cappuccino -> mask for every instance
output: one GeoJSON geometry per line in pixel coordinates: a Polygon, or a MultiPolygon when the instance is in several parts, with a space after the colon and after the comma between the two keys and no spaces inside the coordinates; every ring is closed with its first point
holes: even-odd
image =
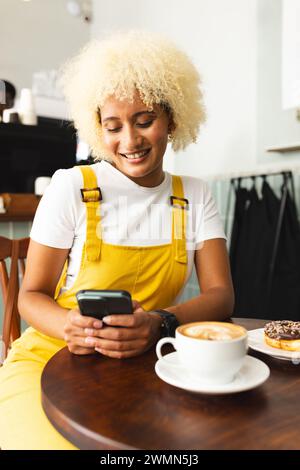
{"type": "Polygon", "coordinates": [[[229,323],[219,322],[196,322],[185,325],[183,325],[178,328],[178,332],[187,337],[201,340],[216,341],[223,341],[234,340],[244,336],[248,333],[246,331],[243,327],[229,323]]]}
{"type": "Polygon", "coordinates": [[[248,346],[247,341],[247,332],[242,326],[223,322],[204,321],[185,324],[176,328],[175,338],[167,337],[159,340],[156,347],[156,352],[159,359],[164,360],[168,365],[168,361],[162,356],[161,351],[162,346],[167,343],[171,343],[176,348],[178,363],[175,367],[179,368],[186,376],[188,380],[195,380],[214,385],[226,384],[231,382],[242,367],[247,351],[248,346]]]}

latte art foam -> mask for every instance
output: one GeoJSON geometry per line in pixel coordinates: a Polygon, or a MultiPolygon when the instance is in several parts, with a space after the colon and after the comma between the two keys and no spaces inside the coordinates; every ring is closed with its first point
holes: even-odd
{"type": "Polygon", "coordinates": [[[199,322],[190,324],[186,325],[182,325],[179,329],[179,332],[184,335],[189,337],[203,340],[220,341],[233,340],[245,335],[246,332],[243,327],[237,325],[233,325],[228,323],[214,322],[199,322]]]}

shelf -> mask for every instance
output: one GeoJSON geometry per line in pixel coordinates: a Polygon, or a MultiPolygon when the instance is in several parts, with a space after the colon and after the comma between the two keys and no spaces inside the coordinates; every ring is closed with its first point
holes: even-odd
{"type": "Polygon", "coordinates": [[[271,147],[265,150],[268,152],[283,153],[300,151],[300,142],[294,144],[281,146],[275,147],[271,147]]]}
{"type": "Polygon", "coordinates": [[[28,222],[33,221],[41,196],[29,193],[0,193],[0,197],[3,199],[4,207],[6,208],[6,212],[0,214],[0,222],[28,222]]]}
{"type": "Polygon", "coordinates": [[[17,215],[4,213],[0,213],[0,223],[3,222],[28,222],[33,221],[34,215],[35,214],[23,214],[17,215]]]}

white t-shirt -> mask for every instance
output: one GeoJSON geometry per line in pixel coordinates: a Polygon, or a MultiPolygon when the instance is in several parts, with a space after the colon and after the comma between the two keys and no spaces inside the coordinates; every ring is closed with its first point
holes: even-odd
{"type": "MultiPolygon", "coordinates": [[[[161,184],[155,187],[143,187],[138,185],[106,161],[102,161],[91,165],[97,176],[98,185],[102,192],[101,211],[101,225],[103,242],[111,244],[137,246],[147,246],[167,244],[171,242],[172,226],[172,213],[170,203],[170,197],[172,193],[172,176],[165,171],[165,178],[161,184]]],[[[80,188],[83,188],[83,179],[81,171],[78,167],[56,171],[41,200],[35,215],[30,235],[33,240],[44,245],[57,248],[70,248],[66,285],[63,290],[69,289],[73,285],[79,270],[82,250],[86,234],[86,209],[85,204],[81,199],[80,188]]],[[[188,256],[187,282],[192,271],[194,260],[194,250],[200,248],[203,241],[215,238],[226,238],[215,204],[208,186],[202,180],[192,177],[182,176],[184,196],[189,202],[189,209],[187,215],[186,233],[188,256]]],[[[176,300],[180,297],[182,290],[176,300]]]]}

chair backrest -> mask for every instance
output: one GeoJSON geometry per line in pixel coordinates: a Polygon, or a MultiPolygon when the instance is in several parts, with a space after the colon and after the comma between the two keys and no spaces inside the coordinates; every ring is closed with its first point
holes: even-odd
{"type": "Polygon", "coordinates": [[[25,257],[26,259],[29,243],[29,238],[18,239],[12,240],[4,237],[0,237],[0,281],[4,306],[4,312],[2,334],[2,355],[1,360],[5,359],[11,342],[18,338],[21,333],[21,324],[20,317],[17,305],[19,289],[19,278],[20,272],[24,278],[25,268],[25,257]],[[11,261],[9,275],[6,263],[9,258],[11,261]]]}

